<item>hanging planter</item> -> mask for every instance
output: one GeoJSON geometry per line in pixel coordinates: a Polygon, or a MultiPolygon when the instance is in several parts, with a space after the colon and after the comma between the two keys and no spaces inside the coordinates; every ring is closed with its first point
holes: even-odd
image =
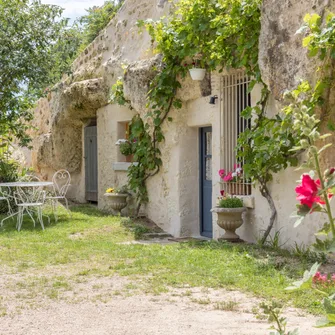
{"type": "Polygon", "coordinates": [[[200,68],[191,68],[189,70],[192,80],[200,81],[204,79],[206,73],[206,69],[200,68]]]}

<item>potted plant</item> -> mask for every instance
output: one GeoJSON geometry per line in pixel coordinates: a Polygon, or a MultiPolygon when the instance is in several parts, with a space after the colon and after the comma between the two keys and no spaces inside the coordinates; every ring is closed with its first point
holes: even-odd
{"type": "Polygon", "coordinates": [[[217,206],[210,211],[217,213],[217,222],[218,226],[225,230],[225,234],[223,235],[222,239],[230,241],[235,241],[240,240],[239,236],[235,232],[243,223],[243,215],[246,211],[246,207],[243,206],[243,200],[233,196],[229,195],[224,195],[224,191],[221,191],[222,196],[218,198],[217,206]]]}
{"type": "Polygon", "coordinates": [[[191,75],[192,80],[200,81],[204,79],[206,72],[206,70],[201,62],[201,60],[197,59],[190,63],[191,64],[186,63],[183,65],[189,69],[190,77],[191,75]]]}
{"type": "Polygon", "coordinates": [[[234,164],[234,169],[231,171],[226,172],[224,169],[220,169],[219,172],[220,177],[222,180],[224,184],[224,189],[226,193],[233,195],[250,195],[251,193],[251,185],[248,183],[246,183],[243,174],[243,170],[240,164],[234,164]]]}
{"type": "Polygon", "coordinates": [[[110,200],[110,204],[112,209],[118,211],[121,216],[121,210],[127,206],[127,198],[129,194],[128,194],[126,186],[122,186],[121,188],[108,188],[105,193],[104,196],[108,197],[110,200]]]}

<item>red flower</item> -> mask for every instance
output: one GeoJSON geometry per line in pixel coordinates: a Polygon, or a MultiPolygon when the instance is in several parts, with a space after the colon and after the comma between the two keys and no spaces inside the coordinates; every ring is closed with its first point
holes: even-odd
{"type": "Polygon", "coordinates": [[[221,196],[224,196],[225,192],[226,191],[222,190],[220,192],[221,196]]]}
{"type": "Polygon", "coordinates": [[[302,184],[296,187],[297,198],[300,202],[300,204],[308,206],[310,208],[312,208],[313,204],[316,203],[322,205],[326,203],[317,195],[318,193],[318,188],[320,184],[320,180],[314,181],[308,174],[304,174],[302,177],[302,184]]]}

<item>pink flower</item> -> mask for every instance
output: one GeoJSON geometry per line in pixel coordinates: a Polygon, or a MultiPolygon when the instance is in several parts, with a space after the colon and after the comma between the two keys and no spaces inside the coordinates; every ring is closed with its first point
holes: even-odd
{"type": "Polygon", "coordinates": [[[317,195],[318,191],[318,187],[320,184],[320,180],[314,181],[308,174],[304,174],[302,178],[302,184],[296,187],[297,198],[300,202],[300,204],[308,206],[310,208],[312,208],[313,204],[316,203],[321,204],[321,205],[326,203],[317,195]]]}
{"type": "Polygon", "coordinates": [[[223,180],[226,182],[228,182],[232,180],[233,179],[232,172],[229,172],[225,177],[224,175],[223,180]]]}
{"type": "Polygon", "coordinates": [[[220,177],[223,178],[225,175],[225,170],[224,169],[220,169],[219,172],[220,177]]]}
{"type": "Polygon", "coordinates": [[[240,168],[240,164],[234,164],[234,170],[237,170],[235,169],[240,168]]]}

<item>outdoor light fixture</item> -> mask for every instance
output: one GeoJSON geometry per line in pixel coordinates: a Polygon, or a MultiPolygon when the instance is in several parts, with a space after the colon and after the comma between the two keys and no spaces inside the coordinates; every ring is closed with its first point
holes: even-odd
{"type": "Polygon", "coordinates": [[[217,102],[215,102],[217,98],[218,100],[218,96],[216,94],[215,96],[211,96],[210,99],[209,104],[214,104],[217,102]]]}

